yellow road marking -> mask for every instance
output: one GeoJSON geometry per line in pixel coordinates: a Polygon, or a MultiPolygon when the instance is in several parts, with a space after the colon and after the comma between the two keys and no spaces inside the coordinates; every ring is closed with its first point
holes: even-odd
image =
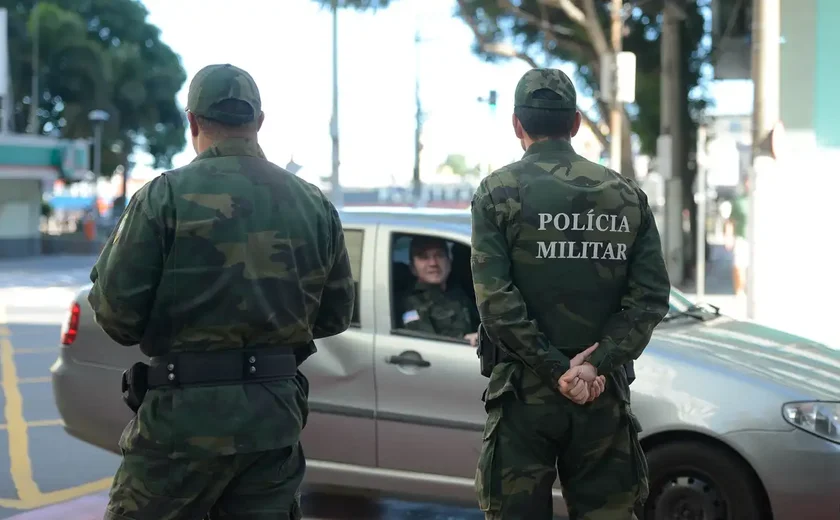
{"type": "Polygon", "coordinates": [[[46,420],[42,420],[30,421],[27,423],[28,427],[56,426],[64,426],[63,420],[59,419],[48,419],[46,420]]]}
{"type": "MultiPolygon", "coordinates": [[[[39,427],[60,426],[65,425],[61,419],[47,419],[45,420],[27,421],[27,428],[39,427]]],[[[0,431],[4,431],[8,429],[6,424],[0,424],[0,431]]]]}
{"type": "Polygon", "coordinates": [[[3,336],[0,340],[0,366],[2,374],[2,387],[5,397],[5,416],[7,425],[11,476],[19,497],[21,501],[26,502],[36,501],[40,492],[34,480],[29,452],[27,426],[23,414],[23,400],[18,384],[17,372],[14,360],[14,351],[11,341],[3,336]]]}
{"type": "Polygon", "coordinates": [[[18,384],[23,384],[44,383],[49,383],[53,380],[48,375],[43,377],[18,378],[18,384]]]}
{"type": "MultiPolygon", "coordinates": [[[[32,465],[29,453],[28,425],[23,416],[23,400],[19,386],[20,382],[14,361],[15,350],[8,337],[10,333],[7,327],[0,325],[0,375],[2,379],[1,386],[5,397],[5,429],[8,433],[8,445],[10,461],[10,473],[17,493],[18,499],[0,499],[0,507],[14,509],[31,509],[61,502],[92,493],[108,489],[114,479],[110,477],[72,487],[45,493],[41,492],[33,477],[32,465]]],[[[0,323],[5,323],[5,309],[0,304],[0,323]]],[[[40,421],[42,426],[49,421],[40,421]]],[[[37,425],[34,420],[31,425],[37,425]]]]}
{"type": "Polygon", "coordinates": [[[34,354],[43,354],[45,353],[58,354],[58,347],[41,347],[39,348],[27,348],[15,349],[15,355],[34,354]]]}

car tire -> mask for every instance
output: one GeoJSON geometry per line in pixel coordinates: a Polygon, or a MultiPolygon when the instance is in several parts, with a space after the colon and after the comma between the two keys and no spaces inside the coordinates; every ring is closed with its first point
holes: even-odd
{"type": "Polygon", "coordinates": [[[702,442],[674,442],[653,448],[647,454],[649,473],[650,494],[644,506],[637,508],[637,515],[640,520],[660,520],[676,518],[712,520],[765,520],[769,516],[765,511],[763,490],[753,473],[745,463],[722,449],[702,442]]]}

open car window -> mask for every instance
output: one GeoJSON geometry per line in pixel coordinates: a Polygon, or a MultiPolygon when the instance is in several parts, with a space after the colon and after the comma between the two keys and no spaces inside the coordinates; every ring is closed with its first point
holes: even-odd
{"type": "MultiPolygon", "coordinates": [[[[430,333],[414,331],[404,328],[401,317],[401,303],[406,294],[413,288],[417,280],[416,276],[411,272],[409,250],[412,239],[417,236],[426,236],[435,237],[435,235],[397,234],[392,236],[391,253],[391,308],[392,334],[426,337],[468,344],[469,342],[461,337],[444,336],[430,333]]],[[[451,271],[447,280],[449,285],[457,287],[463,291],[472,306],[470,312],[477,314],[474,292],[470,267],[470,245],[446,239],[448,251],[451,259],[451,271]]]]}
{"type": "Polygon", "coordinates": [[[353,277],[355,289],[355,303],[351,323],[351,327],[361,327],[360,318],[360,277],[362,270],[362,254],[364,243],[364,230],[344,227],[345,242],[351,266],[351,272],[353,277]]]}

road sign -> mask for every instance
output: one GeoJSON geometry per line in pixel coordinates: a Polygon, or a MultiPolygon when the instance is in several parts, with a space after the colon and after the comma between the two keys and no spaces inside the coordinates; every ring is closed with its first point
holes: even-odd
{"type": "Polygon", "coordinates": [[[672,178],[673,172],[672,140],[671,136],[667,134],[658,136],[656,145],[657,159],[657,170],[664,180],[668,180],[672,178]]]}
{"type": "Polygon", "coordinates": [[[635,103],[636,63],[636,55],[631,52],[620,52],[616,54],[612,53],[605,54],[601,58],[600,98],[606,102],[611,103],[614,99],[621,103],[635,103]]]}
{"type": "Polygon", "coordinates": [[[635,102],[636,65],[636,57],[634,53],[630,52],[619,52],[616,57],[616,74],[617,78],[616,87],[616,97],[618,102],[623,103],[631,103],[635,102]]]}

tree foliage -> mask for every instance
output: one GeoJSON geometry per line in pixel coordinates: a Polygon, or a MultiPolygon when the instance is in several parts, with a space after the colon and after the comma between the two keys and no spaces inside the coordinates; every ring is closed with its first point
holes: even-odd
{"type": "Polygon", "coordinates": [[[186,74],[176,53],[160,40],[160,29],[146,21],[148,11],[138,0],[0,0],[0,6],[8,10],[10,65],[13,101],[13,129],[19,132],[26,131],[29,120],[33,66],[33,47],[37,31],[39,88],[37,133],[70,138],[90,138],[94,133],[87,114],[94,109],[106,110],[111,116],[103,130],[102,173],[109,176],[119,165],[129,168],[129,155],[138,146],[153,155],[155,168],[171,167],[171,159],[186,145],[184,112],[176,103],[176,95],[186,81],[186,74]]]}
{"type": "Polygon", "coordinates": [[[440,169],[448,168],[453,174],[462,176],[476,174],[480,170],[479,166],[469,164],[466,158],[463,154],[449,154],[439,168],[440,169]]]}
{"type": "MultiPolygon", "coordinates": [[[[522,59],[535,66],[555,66],[560,62],[572,62],[578,65],[577,86],[581,94],[598,99],[600,91],[601,56],[611,51],[609,43],[610,0],[455,0],[455,13],[472,29],[476,37],[473,52],[489,61],[508,59],[522,59]]],[[[636,86],[636,103],[626,111],[626,119],[640,139],[643,153],[653,154],[660,127],[660,45],[662,0],[625,1],[623,50],[634,52],[637,57],[636,86]]],[[[700,84],[700,66],[707,62],[708,54],[700,44],[706,31],[698,2],[682,1],[685,16],[682,22],[682,90],[687,94],[700,84]]],[[[594,110],[586,112],[586,122],[603,144],[608,145],[609,131],[606,127],[609,107],[599,99],[594,110]]],[[[397,0],[339,0],[339,6],[361,10],[385,8],[397,0]]],[[[701,109],[705,101],[701,97],[693,99],[684,107],[687,115],[701,109]]],[[[624,136],[625,143],[622,148],[629,154],[629,134],[624,136]]],[[[332,6],[332,0],[314,0],[325,6],[332,6]]]]}

